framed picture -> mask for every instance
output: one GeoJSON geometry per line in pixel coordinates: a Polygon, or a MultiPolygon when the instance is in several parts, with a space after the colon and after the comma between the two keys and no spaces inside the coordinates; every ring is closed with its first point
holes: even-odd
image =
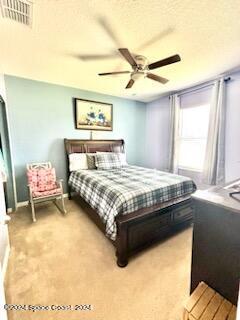
{"type": "Polygon", "coordinates": [[[111,104],[100,102],[75,98],[75,125],[76,129],[93,130],[113,131],[113,105],[111,104]]]}

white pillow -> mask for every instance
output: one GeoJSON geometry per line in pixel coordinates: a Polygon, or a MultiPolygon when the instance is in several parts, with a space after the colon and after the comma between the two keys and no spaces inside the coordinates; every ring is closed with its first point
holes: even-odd
{"type": "MultiPolygon", "coordinates": [[[[116,153],[119,155],[122,167],[123,166],[127,166],[128,164],[126,158],[126,153],[116,153]]],[[[116,152],[99,152],[97,151],[96,153],[104,154],[108,154],[113,153],[113,154],[116,152]]]]}
{"type": "Polygon", "coordinates": [[[88,169],[87,157],[85,153],[71,153],[73,154],[69,154],[69,168],[70,172],[84,169],[84,170],[88,169]]]}

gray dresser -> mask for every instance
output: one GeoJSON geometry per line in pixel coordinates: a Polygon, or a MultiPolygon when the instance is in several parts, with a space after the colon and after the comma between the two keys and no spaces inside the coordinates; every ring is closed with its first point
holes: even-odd
{"type": "Polygon", "coordinates": [[[195,208],[192,256],[191,287],[191,292],[195,289],[200,281],[203,281],[233,303],[237,305],[240,275],[240,195],[236,195],[236,199],[229,197],[229,190],[218,187],[205,191],[197,191],[193,197],[193,203],[195,208]]]}

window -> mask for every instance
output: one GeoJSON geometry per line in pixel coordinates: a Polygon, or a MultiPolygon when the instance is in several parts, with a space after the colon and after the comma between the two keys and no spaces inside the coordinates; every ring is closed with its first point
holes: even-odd
{"type": "Polygon", "coordinates": [[[198,171],[202,171],[204,162],[208,131],[209,115],[210,107],[209,103],[197,106],[189,107],[184,107],[180,109],[179,138],[179,150],[178,167],[181,169],[193,170],[198,171]]]}

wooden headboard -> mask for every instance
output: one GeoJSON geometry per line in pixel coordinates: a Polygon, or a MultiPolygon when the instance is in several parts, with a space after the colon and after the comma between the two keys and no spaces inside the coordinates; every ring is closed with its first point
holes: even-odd
{"type": "Polygon", "coordinates": [[[98,151],[105,152],[124,152],[124,140],[86,140],[68,139],[64,139],[65,146],[67,154],[76,153],[94,153],[98,151]]]}
{"type": "Polygon", "coordinates": [[[121,140],[88,140],[68,139],[64,139],[65,146],[67,157],[67,167],[68,177],[69,175],[69,160],[68,155],[72,153],[94,153],[98,151],[105,152],[120,152],[120,153],[124,152],[124,140],[120,139],[121,140]]]}

